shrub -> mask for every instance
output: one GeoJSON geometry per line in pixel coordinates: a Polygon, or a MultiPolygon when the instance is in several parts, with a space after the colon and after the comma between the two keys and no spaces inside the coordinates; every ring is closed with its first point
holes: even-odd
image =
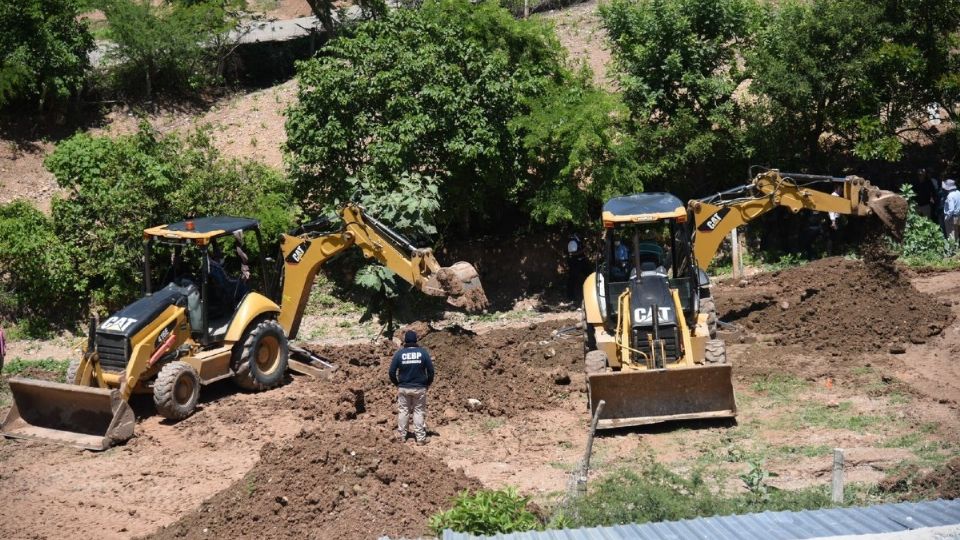
{"type": "MultiPolygon", "coordinates": [[[[585,90],[582,97],[565,95],[564,110],[573,110],[579,102],[590,105],[573,126],[590,131],[583,138],[554,122],[524,142],[532,122],[513,122],[544,106],[538,100],[553,89],[576,83],[565,65],[563,50],[551,29],[540,22],[517,20],[492,2],[472,4],[464,0],[428,0],[417,10],[397,9],[377,20],[362,23],[351,32],[332,40],[317,58],[298,64],[299,100],[287,113],[288,159],[292,175],[312,206],[349,199],[357,188],[376,196],[398,192],[403,173],[416,173],[436,180],[440,205],[424,218],[470,228],[470,223],[496,223],[512,210],[517,213],[536,195],[536,217],[547,220],[568,220],[570,213],[555,211],[561,204],[548,199],[554,193],[563,200],[580,188],[576,181],[591,177],[592,167],[606,155],[603,143],[612,137],[606,117],[614,101],[585,90]],[[533,144],[550,140],[551,153],[542,156],[533,144]]],[[[420,192],[407,192],[408,197],[418,197],[420,192]]]]}
{"type": "Polygon", "coordinates": [[[45,215],[25,201],[16,201],[0,206],[0,294],[7,300],[0,305],[0,314],[10,318],[23,319],[27,327],[35,330],[28,333],[43,332],[44,321],[69,322],[78,312],[80,293],[84,290],[85,280],[74,272],[73,258],[76,254],[70,245],[63,242],[55,235],[53,223],[45,215]]]}
{"type": "Polygon", "coordinates": [[[95,45],[84,21],[79,21],[77,1],[71,0],[0,0],[0,106],[10,102],[28,103],[42,110],[45,106],[61,104],[79,93],[90,65],[88,55],[95,45]]]}
{"type": "Polygon", "coordinates": [[[900,256],[910,265],[925,266],[941,262],[946,258],[956,253],[957,247],[955,243],[946,239],[940,226],[917,212],[915,201],[915,194],[910,184],[904,184],[901,188],[901,192],[908,202],[908,213],[902,241],[899,246],[900,256]]]}
{"type": "Polygon", "coordinates": [[[530,498],[519,496],[513,488],[498,491],[480,490],[473,493],[464,491],[457,496],[451,509],[434,515],[430,518],[429,527],[439,537],[445,529],[479,535],[488,535],[541,529],[541,524],[537,516],[526,508],[530,498]]]}
{"type": "Polygon", "coordinates": [[[194,92],[222,82],[223,63],[232,48],[228,38],[229,34],[237,25],[237,16],[228,9],[236,2],[226,1],[168,2],[161,4],[147,0],[103,0],[99,3],[108,21],[106,35],[114,44],[107,52],[106,63],[113,77],[113,84],[121,92],[150,99],[156,91],[166,90],[181,93],[194,92]]]}
{"type": "Polygon", "coordinates": [[[260,164],[222,158],[205,131],[201,130],[185,138],[175,135],[161,136],[144,124],[137,134],[115,138],[77,135],[61,143],[46,161],[46,166],[55,176],[59,185],[71,194],[66,198],[53,200],[53,217],[57,236],[76,251],[76,273],[85,280],[94,306],[111,309],[125,303],[139,293],[141,282],[142,230],[149,226],[178,221],[188,217],[211,214],[244,215],[261,219],[265,237],[269,240],[293,225],[298,216],[291,185],[277,172],[260,164]]]}

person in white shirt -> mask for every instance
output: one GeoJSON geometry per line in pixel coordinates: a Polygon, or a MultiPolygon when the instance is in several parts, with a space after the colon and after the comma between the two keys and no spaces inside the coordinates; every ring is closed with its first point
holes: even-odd
{"type": "Polygon", "coordinates": [[[957,191],[955,179],[947,179],[943,181],[942,187],[946,194],[943,207],[944,223],[943,225],[945,236],[956,242],[960,239],[960,192],[957,191]]]}

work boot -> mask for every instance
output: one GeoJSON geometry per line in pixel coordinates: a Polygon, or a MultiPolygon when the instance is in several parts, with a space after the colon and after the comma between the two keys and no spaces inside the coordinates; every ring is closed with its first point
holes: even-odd
{"type": "Polygon", "coordinates": [[[404,443],[407,437],[407,433],[403,433],[397,432],[396,435],[396,441],[400,443],[404,443]]]}
{"type": "Polygon", "coordinates": [[[417,441],[417,445],[422,446],[423,446],[427,445],[429,441],[428,440],[427,438],[422,438],[424,439],[418,439],[417,441]]]}

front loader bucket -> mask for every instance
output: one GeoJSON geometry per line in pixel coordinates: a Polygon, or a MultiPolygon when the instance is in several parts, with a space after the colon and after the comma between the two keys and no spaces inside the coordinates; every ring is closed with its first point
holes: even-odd
{"type": "Polygon", "coordinates": [[[896,239],[901,240],[902,238],[906,223],[908,211],[908,203],[902,196],[886,190],[878,190],[869,194],[867,204],[874,214],[887,228],[896,239]]]}
{"type": "Polygon", "coordinates": [[[588,377],[588,386],[591,414],[601,399],[605,401],[597,427],[603,429],[643,425],[679,420],[699,419],[732,418],[736,416],[736,406],[732,382],[732,372],[730,364],[692,367],[593,374],[588,377]]]}
{"type": "Polygon", "coordinates": [[[135,417],[127,402],[121,399],[119,390],[106,389],[15,377],[8,380],[14,402],[0,429],[5,437],[47,441],[92,450],[103,450],[134,436],[135,417]]]}
{"type": "Polygon", "coordinates": [[[488,300],[481,285],[478,272],[469,262],[455,262],[452,266],[441,268],[437,273],[437,279],[442,289],[447,296],[447,302],[454,306],[462,308],[468,311],[480,311],[487,307],[488,300]]]}

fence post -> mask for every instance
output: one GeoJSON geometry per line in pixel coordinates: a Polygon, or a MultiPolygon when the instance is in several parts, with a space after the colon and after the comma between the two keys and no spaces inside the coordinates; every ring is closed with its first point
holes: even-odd
{"type": "Polygon", "coordinates": [[[600,400],[597,405],[591,424],[591,429],[589,434],[584,457],[582,461],[582,466],[579,477],[577,481],[577,491],[581,492],[585,492],[589,470],[592,451],[593,442],[600,414],[605,404],[605,400],[600,400]]]}
{"type": "Polygon", "coordinates": [[[835,447],[833,455],[832,493],[832,502],[836,504],[841,504],[844,499],[844,481],[843,477],[844,459],[844,449],[835,447]]]}

